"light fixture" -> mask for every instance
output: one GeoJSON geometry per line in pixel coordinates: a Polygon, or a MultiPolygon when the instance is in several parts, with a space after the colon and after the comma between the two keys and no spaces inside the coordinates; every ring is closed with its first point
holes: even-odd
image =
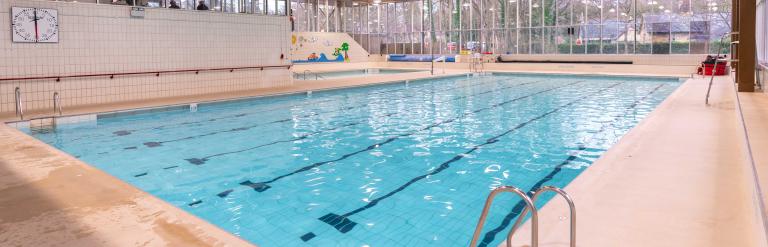
{"type": "Polygon", "coordinates": [[[464,7],[468,7],[471,5],[469,3],[465,3],[461,5],[464,7]]]}
{"type": "Polygon", "coordinates": [[[661,4],[658,8],[663,10],[664,8],[663,4],[662,6],[661,4]]]}
{"type": "Polygon", "coordinates": [[[614,13],[616,11],[614,10],[616,9],[613,8],[609,9],[609,11],[610,13],[614,13]]]}
{"type": "Polygon", "coordinates": [[[359,5],[356,1],[355,3],[354,1],[353,6],[358,6],[359,5]]]}
{"type": "Polygon", "coordinates": [[[670,13],[671,11],[667,9],[668,10],[663,11],[666,13],[670,13]]]}
{"type": "Polygon", "coordinates": [[[531,6],[534,8],[538,8],[539,6],[539,4],[535,3],[531,6]]]}

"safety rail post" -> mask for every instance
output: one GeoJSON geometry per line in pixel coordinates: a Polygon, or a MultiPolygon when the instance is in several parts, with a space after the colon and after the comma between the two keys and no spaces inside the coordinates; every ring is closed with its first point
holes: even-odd
{"type": "MultiPolygon", "coordinates": [[[[709,82],[705,98],[705,104],[709,106],[709,101],[710,93],[719,62],[721,62],[720,57],[722,53],[723,45],[723,41],[726,36],[727,35],[731,35],[731,33],[727,33],[722,36],[721,35],[720,42],[718,52],[716,57],[715,58],[715,63],[713,66],[711,74],[710,82],[709,82]]],[[[733,45],[733,41],[731,44],[731,49],[733,45]]]]}

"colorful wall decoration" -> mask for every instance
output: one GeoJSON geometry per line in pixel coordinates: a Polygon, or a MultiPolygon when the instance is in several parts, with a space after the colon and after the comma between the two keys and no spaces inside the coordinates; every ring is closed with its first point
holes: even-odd
{"type": "Polygon", "coordinates": [[[305,32],[293,32],[291,39],[291,56],[294,63],[338,62],[348,62],[353,61],[357,62],[364,61],[368,61],[369,54],[356,42],[346,33],[305,32]]]}

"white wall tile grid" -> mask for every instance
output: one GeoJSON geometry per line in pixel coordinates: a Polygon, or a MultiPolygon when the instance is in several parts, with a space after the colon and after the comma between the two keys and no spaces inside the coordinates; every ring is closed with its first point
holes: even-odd
{"type": "MultiPolygon", "coordinates": [[[[234,14],[161,9],[146,9],[146,17],[142,19],[129,17],[129,7],[119,6],[27,0],[2,0],[0,6],[0,78],[8,78],[134,72],[256,66],[289,64],[290,27],[287,17],[234,14]],[[10,9],[14,6],[58,9],[59,14],[60,42],[55,44],[12,43],[10,35],[10,9]]],[[[259,70],[244,70],[191,73],[178,73],[128,76],[61,79],[60,83],[54,80],[16,81],[0,82],[0,113],[15,111],[14,88],[21,87],[26,110],[52,109],[53,92],[59,91],[64,107],[80,105],[100,104],[190,95],[196,95],[290,85],[292,81],[286,68],[259,70]]]]}

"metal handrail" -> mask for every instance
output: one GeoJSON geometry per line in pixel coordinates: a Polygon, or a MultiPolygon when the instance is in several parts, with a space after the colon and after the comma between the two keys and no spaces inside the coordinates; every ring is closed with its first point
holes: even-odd
{"type": "MultiPolygon", "coordinates": [[[[526,204],[526,209],[530,209],[532,229],[531,234],[531,247],[538,247],[538,218],[537,211],[530,197],[523,191],[513,186],[502,186],[492,190],[486,201],[481,215],[473,236],[470,246],[474,247],[477,245],[477,241],[482,231],[483,226],[487,217],[488,212],[495,197],[499,194],[505,192],[511,192],[521,197],[526,204]]],[[[510,232],[506,243],[507,247],[511,247],[511,243],[510,241],[513,233],[510,232]]],[[[522,214],[517,217],[523,217],[526,215],[522,214]]]]}
{"type": "Polygon", "coordinates": [[[77,78],[100,77],[108,77],[113,78],[116,76],[139,75],[149,74],[159,76],[160,74],[193,72],[197,73],[207,71],[227,71],[234,72],[235,70],[256,69],[264,70],[266,68],[285,68],[290,69],[292,65],[270,65],[268,66],[254,66],[238,67],[216,68],[189,69],[177,70],[148,71],[142,72],[105,73],[93,74],[68,75],[52,76],[30,77],[6,78],[0,78],[0,81],[34,80],[55,79],[59,81],[66,78],[77,78]]]}
{"type": "Polygon", "coordinates": [[[327,79],[317,73],[318,72],[311,72],[313,71],[306,69],[308,70],[304,70],[302,73],[303,80],[307,80],[307,73],[308,73],[315,76],[315,80],[321,79],[325,79],[323,80],[327,79]]]}
{"type": "Polygon", "coordinates": [[[62,115],[63,111],[62,110],[62,106],[60,102],[60,95],[58,92],[54,92],[53,96],[53,100],[54,114],[55,115],[58,110],[58,115],[62,115]]]}
{"type": "Polygon", "coordinates": [[[19,87],[16,87],[15,90],[15,101],[16,111],[16,115],[20,117],[20,118],[22,121],[24,117],[22,116],[24,115],[23,110],[22,96],[21,91],[19,87]]]}
{"type": "MultiPolygon", "coordinates": [[[[550,191],[554,192],[561,196],[565,199],[569,206],[570,214],[570,247],[576,247],[576,216],[575,205],[572,199],[566,192],[559,188],[551,186],[543,186],[534,193],[532,198],[532,202],[535,203],[539,197],[543,192],[550,191]]],[[[525,208],[521,214],[517,219],[515,223],[509,233],[507,241],[510,242],[511,238],[514,233],[522,224],[523,220],[523,216],[527,214],[528,208],[525,208]]]]}
{"type": "Polygon", "coordinates": [[[480,72],[484,71],[484,61],[483,54],[477,53],[476,53],[472,55],[472,57],[470,65],[470,72],[480,72]]]}
{"type": "Polygon", "coordinates": [[[711,77],[708,87],[705,99],[705,104],[709,106],[709,101],[710,94],[714,79],[717,69],[717,65],[719,64],[720,60],[720,56],[722,52],[723,46],[723,39],[727,36],[725,35],[730,35],[730,33],[722,36],[721,37],[718,52],[716,57],[715,58],[715,63],[712,70],[711,77]]]}

